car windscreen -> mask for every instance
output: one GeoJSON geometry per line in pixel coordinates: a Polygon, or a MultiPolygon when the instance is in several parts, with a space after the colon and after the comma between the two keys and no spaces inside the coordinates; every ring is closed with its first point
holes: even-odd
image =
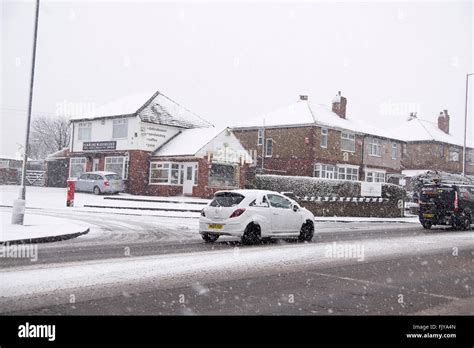
{"type": "Polygon", "coordinates": [[[245,197],[242,195],[237,193],[229,192],[223,192],[221,193],[217,193],[214,198],[212,202],[211,201],[210,206],[215,207],[230,207],[238,205],[245,197]]]}
{"type": "Polygon", "coordinates": [[[108,174],[104,176],[107,178],[105,179],[112,180],[121,180],[121,177],[117,174],[108,174]]]}

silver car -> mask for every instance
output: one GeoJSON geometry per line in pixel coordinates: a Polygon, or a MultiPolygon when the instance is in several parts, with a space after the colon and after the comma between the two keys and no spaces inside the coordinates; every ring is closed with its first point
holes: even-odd
{"type": "Polygon", "coordinates": [[[88,172],[81,175],[76,181],[75,191],[92,192],[97,195],[104,193],[114,193],[123,192],[125,188],[124,182],[120,176],[113,172],[98,171],[94,172],[88,172]]]}

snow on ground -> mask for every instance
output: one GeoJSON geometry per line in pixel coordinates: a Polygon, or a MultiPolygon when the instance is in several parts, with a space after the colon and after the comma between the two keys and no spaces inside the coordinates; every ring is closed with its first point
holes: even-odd
{"type": "Polygon", "coordinates": [[[200,281],[239,279],[266,274],[277,274],[283,272],[298,271],[309,268],[313,269],[340,264],[353,264],[359,262],[411,255],[420,255],[438,252],[446,252],[451,253],[453,248],[461,249],[474,247],[473,232],[452,232],[409,237],[364,240],[348,243],[324,243],[292,244],[280,246],[261,246],[249,248],[232,248],[221,250],[182,253],[141,257],[129,257],[90,261],[72,262],[46,266],[38,265],[9,268],[0,271],[1,279],[0,286],[1,302],[15,301],[17,297],[97,286],[109,286],[116,289],[118,284],[127,284],[142,282],[153,283],[157,288],[200,281]],[[336,248],[345,248],[350,246],[359,253],[337,253],[336,248]]]}
{"type": "MultiPolygon", "coordinates": [[[[26,204],[27,208],[52,209],[63,212],[92,212],[109,213],[130,215],[184,218],[199,218],[201,208],[211,200],[192,197],[177,196],[169,197],[147,196],[130,195],[125,193],[117,195],[103,195],[97,196],[90,193],[76,193],[75,198],[74,207],[66,207],[66,188],[37,187],[27,187],[26,204]],[[88,205],[90,206],[113,207],[111,208],[84,207],[88,205]],[[183,212],[177,211],[166,211],[166,209],[172,209],[183,210],[183,212]],[[146,210],[147,208],[158,209],[164,210],[146,210]],[[44,203],[47,199],[47,205],[44,203]]],[[[345,217],[334,216],[330,217],[316,217],[315,221],[328,222],[332,221],[343,222],[403,222],[418,223],[418,218],[414,216],[403,218],[378,218],[356,217],[345,217]]],[[[7,206],[11,206],[13,202],[18,196],[19,186],[7,185],[0,185],[0,205],[7,206]]]]}
{"type": "Polygon", "coordinates": [[[65,235],[78,233],[86,231],[91,226],[86,223],[68,220],[66,219],[49,216],[31,214],[29,213],[25,214],[24,225],[11,225],[11,212],[0,211],[0,242],[9,242],[17,240],[40,238],[65,235]]]}
{"type": "Polygon", "coordinates": [[[315,217],[315,221],[322,221],[320,222],[326,221],[349,222],[398,222],[419,223],[419,219],[418,216],[412,216],[408,216],[403,218],[389,218],[367,217],[348,217],[340,216],[342,217],[337,216],[323,217],[315,217]]]}

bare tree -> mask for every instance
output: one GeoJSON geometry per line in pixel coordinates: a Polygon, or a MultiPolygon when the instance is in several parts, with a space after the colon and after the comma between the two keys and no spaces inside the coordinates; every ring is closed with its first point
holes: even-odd
{"type": "Polygon", "coordinates": [[[50,117],[52,116],[38,116],[33,118],[31,128],[31,135],[29,147],[29,157],[36,159],[43,159],[48,155],[69,146],[70,136],[69,118],[62,116],[50,117]]]}

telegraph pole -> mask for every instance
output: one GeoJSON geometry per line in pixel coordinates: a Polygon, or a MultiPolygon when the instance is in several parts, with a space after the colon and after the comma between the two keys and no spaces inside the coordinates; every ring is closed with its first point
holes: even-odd
{"type": "Polygon", "coordinates": [[[31,72],[28,113],[24,146],[24,150],[21,185],[20,191],[18,200],[14,200],[12,216],[12,224],[16,224],[23,225],[26,202],[26,175],[28,155],[28,150],[30,131],[31,116],[32,110],[34,80],[35,64],[36,55],[37,37],[39,14],[39,9],[40,1],[36,0],[35,20],[34,31],[31,72]]]}
{"type": "Polygon", "coordinates": [[[467,118],[468,112],[468,100],[469,92],[468,94],[469,82],[469,77],[474,74],[474,73],[468,73],[470,74],[466,74],[466,85],[465,106],[464,134],[463,153],[463,160],[462,173],[464,177],[466,174],[465,170],[466,162],[466,155],[467,135],[467,122],[468,116],[467,118]]]}

